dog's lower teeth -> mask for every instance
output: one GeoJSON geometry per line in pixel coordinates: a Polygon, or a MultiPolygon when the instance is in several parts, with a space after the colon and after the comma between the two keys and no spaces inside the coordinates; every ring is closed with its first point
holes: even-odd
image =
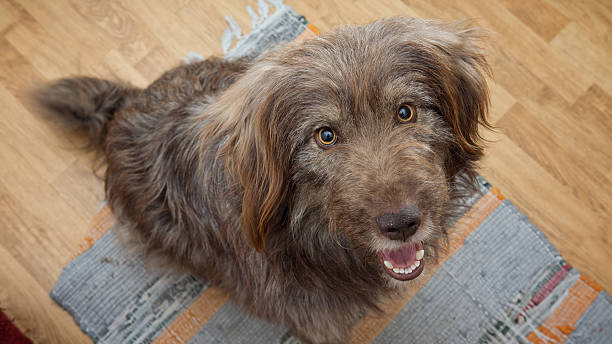
{"type": "Polygon", "coordinates": [[[424,255],[424,251],[425,250],[421,249],[415,252],[415,256],[416,260],[412,263],[412,265],[402,268],[394,267],[393,263],[391,261],[387,260],[383,260],[383,263],[386,268],[392,271],[397,274],[410,274],[415,271],[417,270],[417,269],[421,264],[421,259],[423,259],[424,255]]]}
{"type": "Polygon", "coordinates": [[[409,274],[416,270],[416,268],[408,267],[410,268],[393,268],[392,271],[397,274],[409,274]]]}

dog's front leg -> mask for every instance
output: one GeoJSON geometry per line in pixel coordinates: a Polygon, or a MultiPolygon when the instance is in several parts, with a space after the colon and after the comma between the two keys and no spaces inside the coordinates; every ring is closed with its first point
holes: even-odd
{"type": "Polygon", "coordinates": [[[298,319],[298,321],[294,321],[288,325],[292,334],[305,344],[334,344],[347,343],[351,330],[364,313],[356,308],[358,307],[342,307],[323,309],[320,304],[319,307],[311,308],[309,312],[307,308],[301,308],[294,311],[291,317],[293,319],[298,319]]]}

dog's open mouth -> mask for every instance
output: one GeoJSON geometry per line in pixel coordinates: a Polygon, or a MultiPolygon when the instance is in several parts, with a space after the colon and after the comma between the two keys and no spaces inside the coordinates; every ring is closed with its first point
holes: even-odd
{"type": "Polygon", "coordinates": [[[417,277],[422,273],[424,266],[424,251],[421,244],[410,244],[391,250],[383,250],[379,252],[379,257],[386,273],[396,280],[404,281],[411,280],[417,277]]]}

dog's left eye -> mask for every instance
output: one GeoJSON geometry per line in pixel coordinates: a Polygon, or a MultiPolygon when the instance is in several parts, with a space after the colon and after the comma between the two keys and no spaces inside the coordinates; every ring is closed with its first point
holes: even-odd
{"type": "Polygon", "coordinates": [[[415,108],[411,105],[407,104],[403,104],[398,108],[397,113],[397,117],[399,121],[403,123],[414,122],[416,121],[416,112],[415,108]]]}
{"type": "Polygon", "coordinates": [[[318,130],[317,137],[317,143],[322,147],[326,148],[335,144],[337,140],[337,136],[333,129],[327,127],[323,127],[318,130]]]}

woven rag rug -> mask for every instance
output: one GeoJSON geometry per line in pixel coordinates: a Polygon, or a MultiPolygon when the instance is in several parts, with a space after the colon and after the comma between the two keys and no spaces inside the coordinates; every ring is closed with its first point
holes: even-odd
{"type": "MultiPolygon", "coordinates": [[[[612,343],[612,298],[595,282],[570,266],[537,228],[497,190],[482,179],[478,181],[480,192],[465,200],[470,209],[451,228],[449,251],[436,266],[427,268],[435,273],[422,278],[421,287],[408,291],[404,297],[384,306],[385,314],[367,315],[358,323],[351,337],[352,343],[489,343],[508,342],[531,343],[612,343]]],[[[111,229],[114,219],[108,206],[103,206],[92,221],[89,233],[63,271],[50,296],[71,314],[81,329],[97,343],[241,343],[258,344],[299,342],[284,328],[247,315],[237,306],[228,301],[227,295],[190,275],[165,274],[145,268],[142,258],[127,254],[119,246],[111,229]]],[[[253,31],[242,37],[239,27],[228,16],[229,28],[221,39],[226,58],[259,54],[271,45],[318,34],[316,29],[280,0],[271,2],[277,8],[271,16],[268,3],[260,0],[258,14],[247,8],[253,19],[253,31]],[[231,50],[232,40],[237,42],[231,50]]],[[[196,54],[190,54],[185,63],[202,58],[196,54]]]]}

